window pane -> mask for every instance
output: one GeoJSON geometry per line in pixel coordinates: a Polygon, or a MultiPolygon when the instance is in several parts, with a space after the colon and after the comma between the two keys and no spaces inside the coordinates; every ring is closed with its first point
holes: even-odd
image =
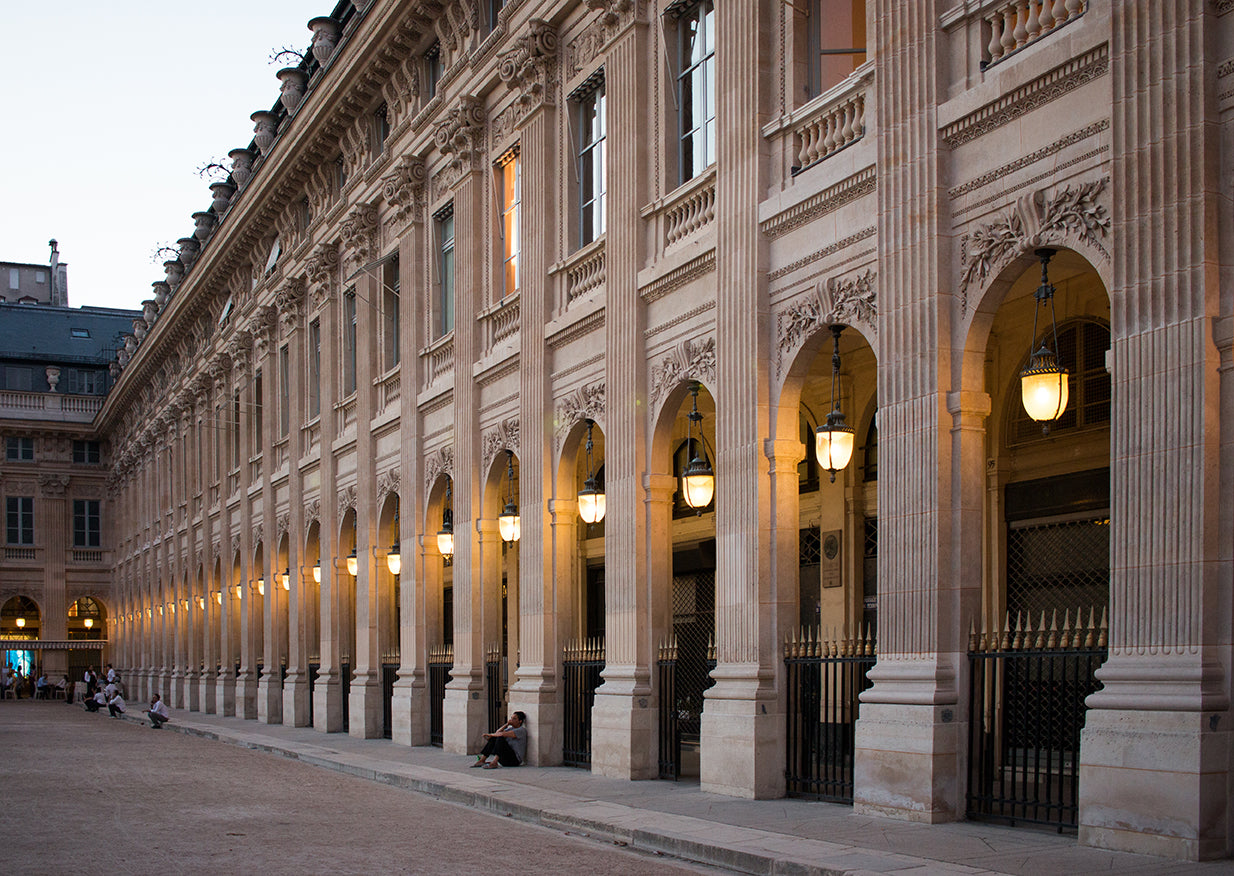
{"type": "Polygon", "coordinates": [[[308,389],[309,417],[317,417],[320,412],[320,324],[319,320],[314,320],[309,326],[309,382],[308,389]]]}

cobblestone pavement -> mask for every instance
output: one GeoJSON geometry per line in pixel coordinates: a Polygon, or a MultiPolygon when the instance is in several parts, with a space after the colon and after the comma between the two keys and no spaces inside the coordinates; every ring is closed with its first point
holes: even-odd
{"type": "Polygon", "coordinates": [[[471,874],[607,874],[715,873],[721,871],[637,853],[593,840],[476,810],[314,766],[165,729],[155,732],[143,725],[85,712],[75,705],[24,701],[0,703],[0,872],[12,874],[123,873],[471,874]]]}

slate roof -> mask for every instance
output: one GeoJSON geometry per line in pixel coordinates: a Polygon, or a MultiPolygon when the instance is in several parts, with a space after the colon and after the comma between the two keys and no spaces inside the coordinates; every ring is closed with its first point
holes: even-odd
{"type": "Polygon", "coordinates": [[[122,334],[132,333],[132,321],[141,315],[141,311],[94,307],[75,308],[9,303],[0,303],[0,359],[106,365],[115,360],[115,352],[122,344],[122,334]],[[87,332],[90,337],[74,337],[74,330],[87,332]]]}

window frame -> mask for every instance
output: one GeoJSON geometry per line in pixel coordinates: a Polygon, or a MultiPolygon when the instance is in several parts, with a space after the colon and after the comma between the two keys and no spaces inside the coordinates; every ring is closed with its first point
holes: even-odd
{"type": "Polygon", "coordinates": [[[90,440],[74,440],[72,452],[74,464],[87,465],[96,465],[101,464],[101,442],[90,440]]]}
{"type": "Polygon", "coordinates": [[[454,209],[452,202],[434,215],[434,229],[437,258],[437,294],[435,312],[435,335],[437,339],[444,338],[454,330],[456,312],[454,251],[456,242],[454,209]]]}
{"type": "Polygon", "coordinates": [[[715,0],[697,0],[672,9],[671,13],[676,20],[675,59],[677,66],[673,85],[677,100],[677,136],[678,184],[682,185],[699,176],[715,163],[718,138],[715,105],[717,86],[715,39],[715,0]],[[698,103],[693,99],[694,87],[687,88],[697,70],[700,76],[700,87],[705,115],[701,125],[687,128],[693,121],[686,108],[688,98],[691,107],[698,103]],[[697,33],[702,41],[703,54],[696,62],[687,59],[687,37],[691,20],[698,23],[697,33]],[[695,168],[694,153],[694,138],[702,132],[702,164],[695,168]]]}
{"type": "Polygon", "coordinates": [[[34,462],[34,441],[33,437],[6,436],[5,447],[5,462],[34,462]]]}
{"type": "Polygon", "coordinates": [[[73,499],[73,544],[75,548],[89,549],[94,548],[101,548],[101,504],[100,500],[80,499],[73,499]]]}
{"type": "Polygon", "coordinates": [[[354,286],[345,290],[341,298],[342,336],[341,334],[342,352],[341,361],[343,398],[349,398],[357,392],[358,384],[357,366],[358,362],[357,346],[358,336],[357,326],[358,318],[358,307],[356,290],[354,286]]]}
{"type": "Polygon", "coordinates": [[[382,264],[380,276],[382,308],[382,331],[383,373],[391,371],[401,363],[400,332],[401,319],[400,306],[399,257],[395,252],[382,264]]]}
{"type": "Polygon", "coordinates": [[[607,103],[604,71],[601,67],[591,78],[572,95],[570,109],[576,124],[574,151],[576,178],[577,228],[579,247],[586,246],[606,233],[607,175],[607,103]],[[584,168],[590,169],[592,173],[584,173],[584,168]]]}
{"type": "Polygon", "coordinates": [[[308,401],[308,416],[310,420],[320,417],[321,408],[321,327],[320,318],[314,318],[309,324],[307,352],[308,360],[306,372],[308,383],[307,391],[308,401]]]}
{"type": "Polygon", "coordinates": [[[515,144],[498,158],[495,167],[498,180],[499,220],[499,237],[502,248],[502,260],[500,268],[501,284],[501,297],[506,298],[518,292],[521,287],[521,161],[519,144],[515,144]]]}
{"type": "Polygon", "coordinates": [[[6,501],[6,544],[17,546],[34,546],[34,497],[20,496],[7,496],[6,501]]]}
{"type": "Polygon", "coordinates": [[[809,11],[807,18],[807,49],[808,53],[807,88],[808,99],[812,99],[841,83],[856,69],[869,59],[869,40],[865,22],[866,0],[810,0],[809,11]],[[824,49],[820,21],[834,22],[838,18],[848,21],[851,31],[859,30],[865,42],[864,46],[833,47],[824,49]],[[861,60],[853,63],[850,71],[837,78],[830,76],[824,78],[823,57],[847,56],[862,56],[861,60]],[[862,15],[859,22],[855,16],[850,16],[853,11],[851,6],[855,1],[862,4],[862,15]],[[837,14],[836,9],[841,4],[850,4],[849,17],[845,16],[842,10],[837,14]]]}

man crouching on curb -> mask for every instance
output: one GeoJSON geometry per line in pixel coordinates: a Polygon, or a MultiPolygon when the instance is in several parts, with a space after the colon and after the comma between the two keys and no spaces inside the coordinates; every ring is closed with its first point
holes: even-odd
{"type": "Polygon", "coordinates": [[[526,755],[527,732],[524,725],[526,718],[522,711],[515,711],[509,717],[507,723],[494,732],[482,734],[487,741],[472,768],[481,767],[491,769],[503,766],[516,766],[521,765],[526,755]]]}
{"type": "Polygon", "coordinates": [[[169,720],[170,716],[167,708],[161,700],[160,695],[155,693],[152,698],[149,710],[146,713],[151,722],[151,729],[160,729],[163,723],[169,720]]]}

